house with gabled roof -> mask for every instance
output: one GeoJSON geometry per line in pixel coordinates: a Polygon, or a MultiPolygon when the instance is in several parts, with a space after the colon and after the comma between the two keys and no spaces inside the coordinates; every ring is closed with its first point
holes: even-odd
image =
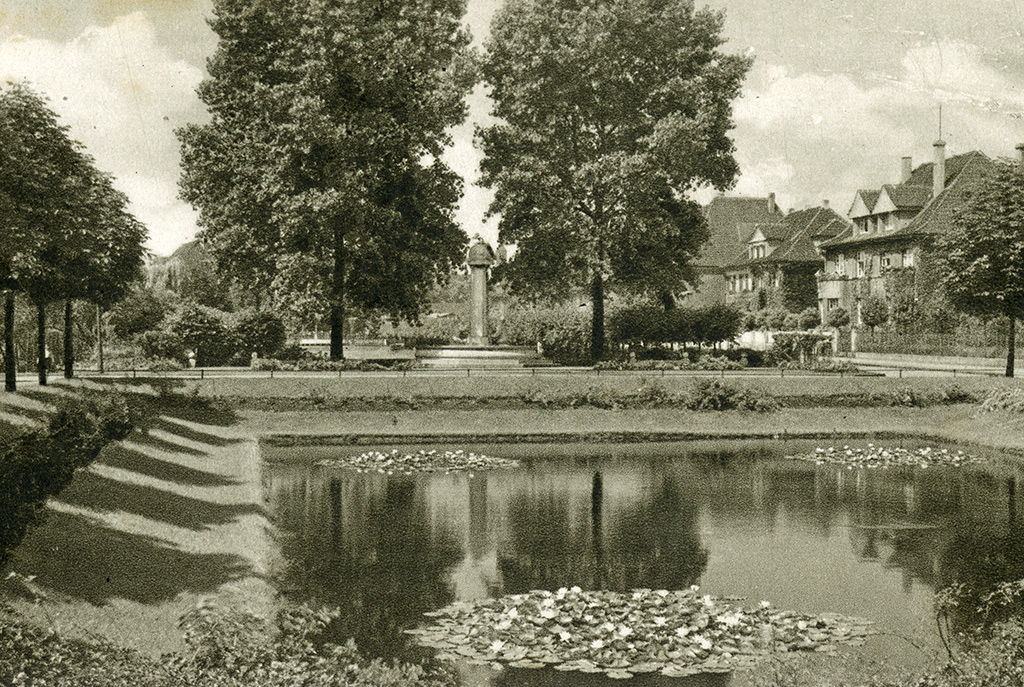
{"type": "Polygon", "coordinates": [[[781,220],[784,215],[776,203],[774,193],[764,197],[734,196],[718,195],[703,209],[709,230],[709,237],[694,263],[694,267],[700,279],[694,290],[684,295],[686,305],[724,304],[727,299],[726,269],[735,261],[737,255],[743,252],[755,226],[772,224],[781,220]]]}
{"type": "Polygon", "coordinates": [[[945,142],[940,140],[933,145],[933,161],[914,168],[910,156],[902,159],[901,180],[896,184],[885,184],[879,190],[858,190],[848,214],[853,223],[845,232],[821,245],[825,260],[825,267],[818,276],[818,300],[823,319],[832,309],[840,307],[849,312],[854,325],[861,324],[861,307],[870,297],[886,298],[896,277],[910,278],[911,287],[923,255],[927,254],[935,237],[949,230],[958,211],[968,203],[974,191],[994,169],[994,160],[976,150],[945,159],[945,142]]]}
{"type": "Polygon", "coordinates": [[[753,225],[743,248],[736,254],[725,270],[727,290],[726,302],[752,310],[774,305],[796,313],[817,303],[816,275],[825,263],[819,247],[848,229],[849,223],[828,207],[827,202],[822,206],[788,213],[772,222],[753,225]]]}

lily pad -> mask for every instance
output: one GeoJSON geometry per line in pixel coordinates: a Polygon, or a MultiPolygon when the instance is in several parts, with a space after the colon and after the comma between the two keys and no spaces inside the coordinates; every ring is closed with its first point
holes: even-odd
{"type": "Polygon", "coordinates": [[[710,672],[726,672],[751,665],[767,653],[799,650],[828,652],[862,640],[872,629],[869,621],[834,614],[810,615],[774,609],[767,601],[751,609],[737,604],[736,599],[700,595],[697,587],[679,591],[641,589],[628,593],[574,589],[544,590],[492,599],[456,603],[431,614],[435,625],[410,633],[420,645],[442,648],[444,655],[523,668],[552,667],[560,671],[576,671],[622,677],[657,672],[673,677],[710,672]]]}
{"type": "Polygon", "coordinates": [[[520,465],[519,461],[458,450],[452,451],[421,450],[415,453],[401,453],[396,448],[389,452],[370,451],[360,455],[337,459],[329,459],[319,460],[316,464],[324,467],[341,468],[364,472],[386,474],[405,474],[442,472],[446,473],[516,467],[520,465]]]}
{"type": "Polygon", "coordinates": [[[915,449],[877,446],[869,443],[866,448],[851,448],[850,446],[819,448],[809,454],[789,455],[786,459],[809,461],[821,465],[829,464],[850,467],[877,468],[912,467],[924,468],[945,466],[950,467],[958,467],[980,463],[983,461],[960,450],[926,447],[915,449]]]}

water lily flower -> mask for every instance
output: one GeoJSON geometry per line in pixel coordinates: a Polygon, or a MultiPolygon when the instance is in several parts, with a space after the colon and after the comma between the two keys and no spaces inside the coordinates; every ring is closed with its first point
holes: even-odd
{"type": "Polygon", "coordinates": [[[798,629],[803,630],[807,628],[807,622],[802,620],[797,622],[797,625],[798,629]]]}
{"type": "Polygon", "coordinates": [[[690,632],[690,628],[684,625],[677,628],[675,632],[677,636],[681,638],[687,636],[690,632]]]}
{"type": "Polygon", "coordinates": [[[623,638],[628,636],[633,633],[633,629],[625,625],[620,625],[617,630],[618,635],[623,638]]]}
{"type": "Polygon", "coordinates": [[[564,587],[562,587],[557,590],[556,594],[556,598],[560,600],[564,598],[568,591],[568,589],[564,587]]]}
{"type": "Polygon", "coordinates": [[[583,616],[583,620],[588,623],[593,622],[594,618],[592,615],[587,614],[583,616]]]}
{"type": "Polygon", "coordinates": [[[506,611],[506,615],[510,618],[514,619],[518,617],[519,613],[518,608],[512,607],[506,611]]]}
{"type": "Polygon", "coordinates": [[[566,631],[563,631],[559,633],[559,638],[563,641],[568,641],[573,637],[570,633],[566,631]]]}
{"type": "Polygon", "coordinates": [[[495,627],[499,630],[504,630],[508,629],[512,625],[511,621],[507,619],[504,619],[498,623],[495,627]]]}
{"type": "Polygon", "coordinates": [[[546,608],[553,607],[555,604],[555,599],[549,597],[542,600],[540,606],[546,608]]]}
{"type": "Polygon", "coordinates": [[[590,643],[590,648],[595,649],[600,649],[604,647],[604,641],[600,639],[596,639],[590,643]]]}
{"type": "Polygon", "coordinates": [[[570,591],[574,594],[578,594],[582,592],[582,589],[578,586],[574,586],[570,588],[570,591]]]}
{"type": "Polygon", "coordinates": [[[741,616],[737,613],[730,614],[726,614],[719,617],[722,623],[727,627],[734,627],[740,624],[741,620],[741,616]]]}
{"type": "Polygon", "coordinates": [[[760,603],[760,607],[764,609],[770,608],[771,604],[770,602],[766,600],[762,600],[760,603]]]}
{"type": "Polygon", "coordinates": [[[697,585],[691,585],[690,589],[692,592],[696,592],[699,591],[700,587],[697,585]]]}
{"type": "Polygon", "coordinates": [[[634,591],[632,595],[633,600],[638,600],[643,599],[645,595],[644,592],[640,591],[634,591]]]}
{"type": "Polygon", "coordinates": [[[692,639],[693,642],[699,645],[701,649],[708,650],[712,648],[713,644],[709,639],[703,636],[699,635],[695,635],[692,639]]]}
{"type": "Polygon", "coordinates": [[[489,651],[493,653],[497,653],[499,651],[505,646],[505,642],[502,640],[495,640],[489,647],[489,651]]]}
{"type": "Polygon", "coordinates": [[[545,608],[540,611],[539,615],[546,619],[551,619],[555,617],[558,613],[555,609],[551,608],[545,608]]]}
{"type": "Polygon", "coordinates": [[[607,632],[614,632],[616,628],[614,624],[609,622],[605,622],[601,627],[601,629],[607,632]]]}
{"type": "Polygon", "coordinates": [[[702,598],[702,602],[705,606],[709,606],[713,605],[713,600],[711,596],[709,595],[704,595],[702,598]]]}
{"type": "Polygon", "coordinates": [[[656,627],[661,627],[667,624],[667,618],[663,616],[656,616],[652,619],[656,627]]]}

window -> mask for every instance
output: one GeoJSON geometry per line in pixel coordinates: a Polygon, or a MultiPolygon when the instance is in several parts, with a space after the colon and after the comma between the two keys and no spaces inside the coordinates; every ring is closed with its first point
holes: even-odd
{"type": "Polygon", "coordinates": [[[845,275],[845,264],[846,258],[844,254],[839,254],[836,264],[836,273],[840,275],[845,275]]]}
{"type": "Polygon", "coordinates": [[[914,253],[910,249],[902,251],[902,263],[904,267],[914,267],[914,253]]]}
{"type": "Polygon", "coordinates": [[[860,253],[857,260],[856,274],[858,278],[865,276],[867,269],[867,264],[868,256],[864,253],[860,253]]]}
{"type": "Polygon", "coordinates": [[[886,255],[881,257],[881,265],[883,269],[887,269],[892,267],[892,256],[886,255]]]}
{"type": "Polygon", "coordinates": [[[827,311],[831,311],[839,307],[839,299],[835,298],[831,298],[827,300],[826,307],[827,311]]]}

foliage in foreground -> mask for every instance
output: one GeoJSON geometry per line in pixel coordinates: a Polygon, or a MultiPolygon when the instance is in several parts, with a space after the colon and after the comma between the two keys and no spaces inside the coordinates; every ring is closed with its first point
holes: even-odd
{"type": "Polygon", "coordinates": [[[181,618],[180,625],[188,647],[184,654],[171,654],[156,660],[102,641],[73,640],[30,625],[8,609],[0,610],[0,684],[22,687],[167,687],[185,685],[208,685],[220,687],[275,687],[310,686],[439,687],[452,683],[447,673],[407,664],[391,664],[363,658],[351,643],[344,646],[321,643],[318,637],[336,614],[299,607],[283,609],[272,622],[243,611],[225,610],[203,603],[181,618]]]}
{"type": "Polygon", "coordinates": [[[1016,413],[1024,413],[1024,389],[1018,388],[1006,389],[996,390],[988,394],[982,403],[982,409],[986,411],[992,411],[1003,410],[1016,413]]]}
{"type": "Polygon", "coordinates": [[[134,428],[133,416],[124,398],[113,396],[100,399],[86,398],[62,400],[45,428],[24,433],[5,448],[0,456],[0,526],[0,565],[2,565],[30,528],[42,518],[47,498],[61,492],[71,481],[77,469],[90,465],[106,444],[125,438],[134,428]]]}

